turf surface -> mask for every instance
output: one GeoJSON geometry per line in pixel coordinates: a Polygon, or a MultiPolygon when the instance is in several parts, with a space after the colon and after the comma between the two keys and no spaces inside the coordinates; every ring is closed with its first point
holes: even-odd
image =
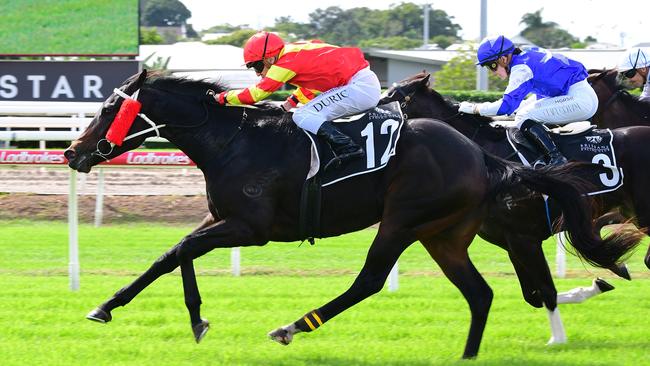
{"type": "MultiPolygon", "coordinates": [[[[325,303],[346,289],[361,266],[374,229],[319,241],[316,246],[272,243],[262,248],[243,248],[242,253],[243,276],[235,279],[229,275],[229,250],[218,250],[196,261],[203,301],[202,314],[213,326],[199,346],[193,342],[178,271],[161,278],[126,307],[114,310],[112,323],[104,325],[84,320],[85,314],[148,267],[156,258],[192,228],[147,224],[80,227],[81,291],[69,292],[67,274],[67,226],[60,222],[1,221],[0,229],[0,364],[5,365],[337,365],[438,365],[459,364],[469,324],[469,313],[465,301],[418,244],[413,245],[400,260],[400,290],[394,293],[383,291],[341,314],[313,333],[297,335],[292,344],[284,347],[266,339],[266,333],[325,303]]],[[[625,282],[598,270],[586,270],[575,258],[569,257],[570,278],[555,281],[559,291],[589,284],[593,275],[604,275],[618,288],[580,305],[567,305],[560,307],[569,339],[568,345],[545,347],[549,334],[545,311],[525,305],[504,251],[476,239],[470,255],[496,294],[478,359],[473,365],[636,365],[650,364],[650,331],[646,319],[650,309],[648,276],[640,260],[645,248],[629,260],[635,281],[625,282]]],[[[544,246],[553,261],[553,242],[544,246]]]]}

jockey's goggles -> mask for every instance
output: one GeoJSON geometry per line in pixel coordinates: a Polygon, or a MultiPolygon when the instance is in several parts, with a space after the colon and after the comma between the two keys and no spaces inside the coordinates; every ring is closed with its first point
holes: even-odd
{"type": "Polygon", "coordinates": [[[637,71],[633,68],[634,69],[631,69],[621,73],[624,77],[629,79],[634,77],[635,76],[637,71]]]}
{"type": "Polygon", "coordinates": [[[481,66],[486,67],[493,72],[496,72],[498,68],[498,65],[497,60],[492,60],[481,64],[481,66]]]}
{"type": "Polygon", "coordinates": [[[253,68],[256,73],[261,74],[265,66],[263,60],[258,60],[260,61],[255,61],[246,63],[246,67],[250,69],[251,68],[253,68]]]}

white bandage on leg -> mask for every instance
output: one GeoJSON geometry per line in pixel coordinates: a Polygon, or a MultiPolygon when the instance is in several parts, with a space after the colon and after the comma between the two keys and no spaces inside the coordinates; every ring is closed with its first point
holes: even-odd
{"type": "Polygon", "coordinates": [[[560,304],[581,303],[588,299],[601,293],[601,291],[596,284],[594,279],[594,281],[590,287],[581,287],[575,288],[569,291],[560,293],[557,294],[557,303],[560,304]]]}
{"type": "Polygon", "coordinates": [[[558,307],[556,307],[554,311],[547,310],[547,314],[549,318],[549,322],[551,327],[551,337],[547,343],[547,345],[563,344],[567,342],[567,338],[560,315],[558,307]]]}

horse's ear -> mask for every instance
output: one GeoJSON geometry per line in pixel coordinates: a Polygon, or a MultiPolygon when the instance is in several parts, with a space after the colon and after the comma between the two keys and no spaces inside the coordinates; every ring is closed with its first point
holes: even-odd
{"type": "Polygon", "coordinates": [[[426,86],[428,89],[430,86],[430,80],[431,74],[429,73],[427,73],[425,77],[425,78],[422,79],[422,85],[426,86]]]}
{"type": "Polygon", "coordinates": [[[147,77],[147,70],[145,69],[143,69],[140,73],[137,80],[135,84],[137,88],[135,89],[139,89],[144,83],[147,77]]]}
{"type": "Polygon", "coordinates": [[[129,83],[124,87],[124,92],[130,95],[134,93],[135,93],[136,90],[140,89],[146,80],[147,76],[147,71],[148,70],[144,69],[138,74],[136,78],[135,75],[131,78],[129,83]]]}

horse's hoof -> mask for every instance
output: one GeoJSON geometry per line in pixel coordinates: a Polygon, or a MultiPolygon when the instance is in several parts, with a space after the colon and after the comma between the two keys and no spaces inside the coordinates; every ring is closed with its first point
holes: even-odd
{"type": "Polygon", "coordinates": [[[648,255],[645,259],[644,261],[647,268],[650,269],[650,255],[648,255]]]}
{"type": "Polygon", "coordinates": [[[599,277],[594,280],[595,284],[601,292],[602,293],[610,291],[614,289],[615,289],[615,287],[607,282],[603,279],[599,277]]]}
{"type": "Polygon", "coordinates": [[[197,344],[201,341],[206,334],[209,329],[209,323],[210,322],[205,319],[201,319],[201,322],[197,324],[192,326],[193,333],[197,344]]]}
{"type": "Polygon", "coordinates": [[[619,263],[621,264],[616,264],[608,268],[609,270],[618,276],[627,280],[631,280],[631,276],[625,263],[619,263]]]}
{"type": "Polygon", "coordinates": [[[112,320],[112,316],[111,316],[110,312],[107,312],[99,308],[96,308],[90,312],[86,315],[86,319],[97,322],[102,323],[106,323],[112,320]]]}
{"type": "Polygon", "coordinates": [[[282,328],[279,328],[267,334],[273,340],[283,345],[287,345],[291,343],[293,336],[293,334],[282,328]]]}

